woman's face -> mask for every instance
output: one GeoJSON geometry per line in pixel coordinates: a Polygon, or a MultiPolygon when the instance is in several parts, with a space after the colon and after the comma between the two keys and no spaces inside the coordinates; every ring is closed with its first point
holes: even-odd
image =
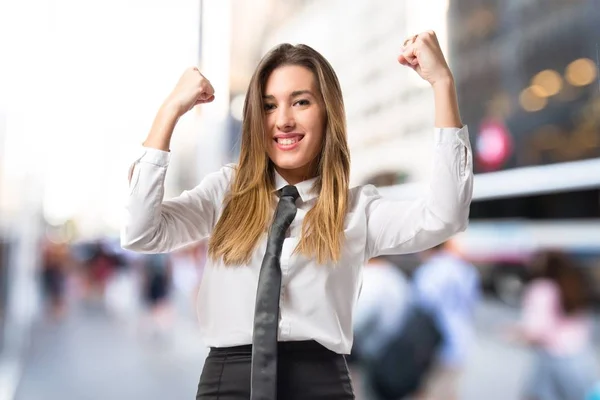
{"type": "Polygon", "coordinates": [[[267,153],[280,175],[290,184],[295,184],[314,176],[316,168],[317,157],[321,151],[325,126],[325,108],[316,84],[314,74],[308,69],[301,66],[289,65],[276,68],[268,78],[263,96],[264,106],[264,117],[267,140],[267,153]]]}

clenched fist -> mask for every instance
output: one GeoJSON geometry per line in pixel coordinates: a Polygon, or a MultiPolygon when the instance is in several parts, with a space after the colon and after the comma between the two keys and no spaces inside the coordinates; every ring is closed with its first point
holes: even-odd
{"type": "Polygon", "coordinates": [[[209,80],[204,77],[196,67],[191,67],[186,69],[180,78],[175,87],[165,101],[165,103],[174,108],[178,116],[181,116],[197,105],[211,102],[215,99],[214,90],[209,80]]]}
{"type": "Polygon", "coordinates": [[[405,41],[401,53],[398,58],[400,64],[410,67],[416,71],[420,77],[429,82],[432,86],[439,82],[453,78],[452,75],[441,49],[436,35],[434,31],[426,31],[410,38],[405,41]]]}

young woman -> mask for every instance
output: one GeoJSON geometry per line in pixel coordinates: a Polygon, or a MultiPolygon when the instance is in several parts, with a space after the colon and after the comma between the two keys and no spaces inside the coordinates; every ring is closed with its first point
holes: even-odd
{"type": "Polygon", "coordinates": [[[130,171],[130,192],[122,235],[122,247],[141,252],[167,252],[209,237],[209,254],[197,302],[203,339],[211,349],[200,378],[197,399],[354,399],[344,355],[350,352],[352,344],[352,313],[360,291],[362,267],[370,257],[420,251],[435,245],[467,227],[472,188],[471,152],[467,129],[461,123],[452,76],[433,31],[427,31],[405,41],[398,63],[410,67],[431,84],[435,101],[435,157],[429,194],[419,201],[404,202],[384,199],[372,185],[349,188],[350,157],[347,142],[346,121],[341,89],[335,73],[324,57],[308,46],[283,44],[270,51],[260,62],[250,82],[244,106],[241,151],[238,164],[226,166],[204,178],[198,186],[173,199],[162,201],[171,135],[179,117],[197,105],[213,101],[215,93],[209,81],[195,68],[187,69],[158,112],[140,156],[130,171]],[[281,282],[276,284],[279,311],[260,315],[275,322],[276,350],[276,371],[254,365],[253,356],[265,350],[256,343],[265,329],[254,329],[263,291],[261,281],[267,263],[276,263],[281,282]],[[291,226],[278,229],[286,235],[276,250],[272,250],[270,229],[278,197],[292,199],[287,207],[294,207],[291,226]],[[265,396],[255,378],[261,373],[263,381],[276,374],[276,394],[265,396]]]}
{"type": "Polygon", "coordinates": [[[584,399],[600,376],[592,339],[592,301],[591,292],[581,268],[574,260],[559,251],[547,250],[537,254],[532,263],[534,277],[526,289],[524,297],[521,323],[509,331],[510,338],[529,345],[535,350],[533,367],[524,390],[524,399],[532,400],[584,399]]]}

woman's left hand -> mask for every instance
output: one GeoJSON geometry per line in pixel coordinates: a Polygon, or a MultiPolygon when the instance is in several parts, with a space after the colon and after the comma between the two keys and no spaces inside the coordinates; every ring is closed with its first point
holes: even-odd
{"type": "Polygon", "coordinates": [[[452,80],[452,74],[449,68],[440,46],[435,32],[430,30],[411,37],[405,41],[401,53],[398,58],[400,64],[410,67],[416,71],[420,77],[427,81],[433,86],[437,83],[445,81],[452,80]]]}

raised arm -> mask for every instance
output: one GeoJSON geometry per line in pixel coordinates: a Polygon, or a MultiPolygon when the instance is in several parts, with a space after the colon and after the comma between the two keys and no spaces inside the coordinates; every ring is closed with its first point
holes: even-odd
{"type": "Polygon", "coordinates": [[[214,101],[214,89],[210,83],[199,71],[196,67],[190,67],[182,75],[173,90],[165,100],[157,113],[150,131],[143,144],[143,146],[165,151],[169,151],[171,138],[178,119],[198,104],[208,103],[214,101]]]}
{"type": "Polygon", "coordinates": [[[368,202],[367,212],[368,224],[368,239],[367,248],[371,257],[382,254],[396,254],[420,251],[441,243],[467,227],[473,184],[472,156],[467,127],[461,121],[453,77],[433,31],[426,31],[407,40],[398,59],[399,63],[413,69],[424,79],[431,84],[434,93],[435,115],[434,164],[428,192],[421,198],[411,201],[395,201],[382,198],[373,187],[367,187],[363,190],[368,202]]]}
{"type": "Polygon", "coordinates": [[[205,178],[200,185],[174,199],[163,202],[164,188],[164,181],[170,157],[169,151],[171,138],[178,119],[196,105],[211,102],[214,98],[214,91],[209,81],[195,68],[189,68],[184,72],[174,89],[161,106],[155,118],[147,138],[144,142],[142,154],[130,168],[129,177],[129,196],[127,200],[125,218],[121,233],[121,244],[124,248],[136,251],[152,253],[167,252],[208,236],[215,222],[218,206],[229,183],[231,168],[226,168],[205,178]]]}
{"type": "Polygon", "coordinates": [[[367,253],[369,257],[388,254],[401,254],[417,252],[427,249],[443,242],[467,227],[473,182],[471,149],[469,144],[467,127],[435,129],[433,168],[427,193],[412,200],[401,200],[389,199],[381,196],[374,186],[365,186],[362,190],[362,198],[366,200],[367,226],[367,253]]]}

